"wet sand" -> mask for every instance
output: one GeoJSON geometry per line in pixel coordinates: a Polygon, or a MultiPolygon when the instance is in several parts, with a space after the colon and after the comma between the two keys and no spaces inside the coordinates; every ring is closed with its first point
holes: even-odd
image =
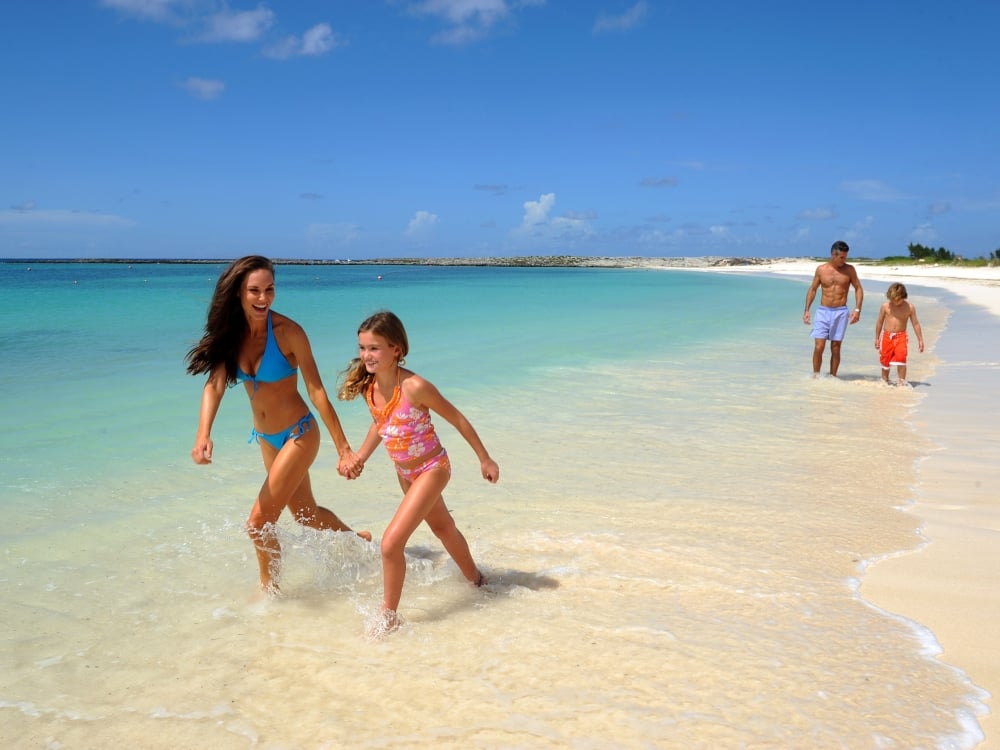
{"type": "MultiPolygon", "coordinates": [[[[971,316],[952,316],[935,349],[942,360],[933,378],[936,386],[915,412],[914,419],[939,448],[920,464],[913,504],[904,510],[921,520],[924,544],[914,551],[882,560],[867,569],[860,594],[877,606],[923,624],[931,630],[942,648],[940,659],[963,670],[975,684],[989,692],[990,715],[979,719],[986,737],[979,750],[1000,749],[1000,724],[996,717],[1000,685],[1000,638],[995,634],[1000,613],[1000,474],[995,469],[1000,440],[995,420],[1000,398],[1000,267],[908,266],[869,266],[855,262],[861,281],[894,282],[946,290],[981,309],[971,316]]],[[[811,277],[819,263],[815,260],[784,259],[747,265],[713,266],[705,270],[778,273],[811,277]]],[[[874,329],[878,307],[884,300],[884,293],[866,290],[863,320],[857,324],[874,329]]]]}

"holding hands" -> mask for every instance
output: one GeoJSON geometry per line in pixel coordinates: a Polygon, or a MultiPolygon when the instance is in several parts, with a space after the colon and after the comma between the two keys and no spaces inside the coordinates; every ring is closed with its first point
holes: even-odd
{"type": "Polygon", "coordinates": [[[343,477],[349,480],[359,478],[364,467],[364,461],[353,451],[347,450],[340,457],[337,469],[339,474],[343,477]]]}

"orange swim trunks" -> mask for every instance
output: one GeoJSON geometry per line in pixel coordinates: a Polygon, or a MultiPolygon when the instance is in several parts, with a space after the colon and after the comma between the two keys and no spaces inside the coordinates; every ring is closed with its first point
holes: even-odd
{"type": "Polygon", "coordinates": [[[883,370],[889,370],[891,366],[906,365],[908,352],[908,337],[905,331],[893,333],[883,331],[881,334],[879,350],[881,366],[883,370]]]}

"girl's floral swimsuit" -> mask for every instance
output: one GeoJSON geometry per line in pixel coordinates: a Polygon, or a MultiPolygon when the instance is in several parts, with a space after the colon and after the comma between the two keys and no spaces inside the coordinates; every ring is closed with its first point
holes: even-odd
{"type": "Polygon", "coordinates": [[[414,407],[406,398],[398,381],[391,397],[381,410],[376,407],[373,400],[374,378],[366,391],[365,397],[379,434],[384,442],[391,459],[395,464],[399,475],[410,482],[429,470],[441,469],[451,472],[450,462],[432,424],[429,411],[414,407]],[[428,457],[413,467],[413,462],[424,457],[428,457]]]}

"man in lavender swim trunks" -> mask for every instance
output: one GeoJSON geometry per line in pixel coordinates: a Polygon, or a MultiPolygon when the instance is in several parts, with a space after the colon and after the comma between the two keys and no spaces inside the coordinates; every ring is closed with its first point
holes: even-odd
{"type": "Polygon", "coordinates": [[[841,345],[848,325],[859,322],[863,300],[863,290],[855,268],[846,262],[849,248],[846,242],[837,241],[831,246],[831,260],[818,266],[806,295],[803,323],[813,326],[811,335],[814,340],[813,363],[813,378],[819,376],[827,339],[831,342],[830,376],[836,376],[840,365],[841,345]],[[810,309],[819,287],[822,287],[821,297],[815,320],[811,320],[810,309]],[[855,309],[850,312],[847,307],[848,290],[852,285],[855,292],[855,309]]]}

